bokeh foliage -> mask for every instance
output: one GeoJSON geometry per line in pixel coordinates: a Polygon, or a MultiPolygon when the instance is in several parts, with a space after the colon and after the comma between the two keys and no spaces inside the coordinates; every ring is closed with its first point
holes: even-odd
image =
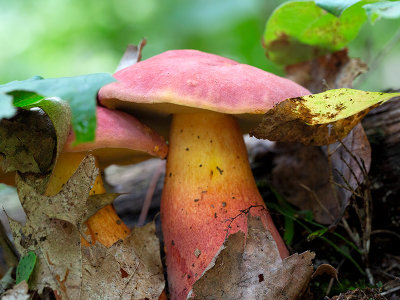
{"type": "MultiPolygon", "coordinates": [[[[266,60],[261,43],[265,23],[274,8],[281,4],[283,0],[190,0],[170,0],[166,1],[154,0],[108,0],[104,1],[72,0],[20,0],[14,1],[0,0],[0,40],[2,47],[0,54],[0,84],[13,80],[21,80],[37,75],[48,77],[73,76],[90,73],[103,72],[113,72],[127,44],[136,43],[144,36],[148,41],[142,57],[146,58],[169,49],[192,48],[218,54],[283,75],[281,68],[266,60]]],[[[351,45],[351,54],[362,58],[369,64],[395,34],[399,34],[400,23],[396,20],[383,20],[373,26],[369,24],[364,25],[359,36],[351,45]]],[[[400,43],[395,43],[384,56],[375,63],[372,71],[358,87],[370,90],[399,86],[398,80],[393,77],[400,67],[400,43]]]]}

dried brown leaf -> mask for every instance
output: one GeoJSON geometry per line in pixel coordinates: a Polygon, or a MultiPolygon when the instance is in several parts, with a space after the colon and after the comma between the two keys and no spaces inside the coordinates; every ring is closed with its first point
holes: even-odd
{"type": "Polygon", "coordinates": [[[141,60],[142,52],[143,49],[146,44],[146,39],[142,39],[138,45],[139,46],[133,45],[128,45],[123,56],[120,61],[116,71],[118,71],[136,63],[140,61],[141,60]]]}
{"type": "Polygon", "coordinates": [[[302,210],[309,210],[313,212],[313,216],[316,221],[323,224],[332,224],[338,220],[349,203],[349,200],[359,184],[365,181],[365,172],[369,170],[371,159],[371,151],[370,146],[362,127],[359,123],[342,141],[343,145],[339,142],[322,148],[293,143],[279,143],[276,147],[276,154],[273,161],[274,167],[272,174],[273,184],[286,200],[302,210]],[[365,166],[366,170],[361,169],[360,165],[365,166]]]}
{"type": "Polygon", "coordinates": [[[40,292],[46,287],[50,287],[65,299],[79,299],[81,284],[82,263],[81,254],[81,236],[78,230],[87,213],[85,209],[87,199],[91,188],[98,173],[93,156],[88,156],[82,162],[74,174],[59,193],[51,198],[38,193],[18,175],[17,178],[17,188],[20,200],[27,216],[27,220],[24,226],[8,218],[13,234],[15,245],[19,253],[23,255],[30,250],[37,254],[37,263],[31,281],[32,287],[40,292]]]}
{"type": "Polygon", "coordinates": [[[305,87],[313,93],[319,93],[328,89],[332,89],[348,87],[350,88],[355,78],[368,70],[368,66],[359,59],[349,58],[347,49],[339,51],[315,58],[309,61],[287,66],[286,71],[287,77],[305,87]]]}
{"type": "Polygon", "coordinates": [[[277,153],[273,160],[274,167],[272,171],[272,176],[273,184],[288,202],[303,210],[309,210],[313,212],[313,216],[316,221],[320,223],[327,224],[332,224],[339,214],[340,207],[336,197],[335,188],[330,181],[330,169],[328,159],[319,147],[308,146],[296,143],[280,143],[276,145],[277,153]]]}
{"type": "Polygon", "coordinates": [[[0,123],[0,151],[4,156],[2,163],[2,167],[5,172],[19,171],[24,173],[27,172],[41,173],[48,172],[53,163],[53,157],[56,150],[56,133],[49,117],[42,110],[20,110],[14,118],[10,119],[2,119],[0,123]]]}
{"type": "Polygon", "coordinates": [[[57,195],[48,197],[38,193],[28,184],[17,175],[17,189],[21,203],[29,219],[35,224],[39,224],[38,218],[54,218],[66,221],[74,225],[81,231],[82,223],[88,218],[87,201],[92,186],[99,172],[95,165],[95,158],[90,155],[83,160],[78,168],[61,190],[57,195]]]}
{"type": "Polygon", "coordinates": [[[312,275],[312,279],[314,279],[316,277],[327,274],[338,281],[338,272],[334,267],[329,264],[322,264],[320,265],[319,265],[312,275]]]}
{"type": "Polygon", "coordinates": [[[98,243],[91,247],[83,247],[83,272],[82,299],[158,299],[162,292],[165,285],[161,260],[159,253],[159,242],[155,235],[155,223],[150,223],[143,227],[133,229],[131,234],[125,239],[114,244],[109,249],[98,243]]]}
{"type": "Polygon", "coordinates": [[[13,220],[9,219],[17,249],[22,255],[31,250],[37,254],[37,263],[31,280],[32,287],[41,293],[46,286],[54,290],[56,294],[64,299],[113,299],[122,297],[124,299],[158,299],[164,288],[164,279],[159,251],[159,243],[155,233],[155,225],[151,224],[141,228],[135,228],[130,235],[124,241],[120,241],[108,248],[98,243],[90,247],[81,246],[81,235],[79,231],[86,231],[82,223],[101,208],[111,203],[118,194],[88,196],[89,192],[98,173],[93,156],[89,155],[81,163],[77,170],[68,181],[57,195],[50,197],[39,194],[21,177],[17,176],[18,191],[21,202],[27,214],[27,221],[24,226],[13,220]]]}
{"type": "Polygon", "coordinates": [[[313,272],[312,261],[314,254],[308,251],[301,254],[295,254],[283,260],[281,258],[271,234],[265,228],[261,220],[256,217],[248,216],[248,232],[247,237],[240,231],[228,237],[219,253],[199,280],[193,285],[193,289],[189,295],[193,299],[296,299],[306,288],[313,272]]]}

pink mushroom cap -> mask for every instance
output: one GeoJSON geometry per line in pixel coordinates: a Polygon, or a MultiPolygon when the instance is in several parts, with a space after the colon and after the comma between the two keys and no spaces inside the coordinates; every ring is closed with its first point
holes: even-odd
{"type": "Polygon", "coordinates": [[[96,110],[97,118],[97,124],[95,136],[95,141],[91,142],[78,144],[77,146],[73,146],[73,142],[76,138],[72,130],[64,147],[63,152],[90,152],[99,159],[100,169],[112,164],[133,164],[147,159],[153,156],[156,157],[165,158],[168,151],[168,147],[164,139],[154,131],[130,115],[120,111],[113,110],[98,106],[96,110]]]}
{"type": "Polygon", "coordinates": [[[296,83],[249,65],[243,64],[223,57],[194,50],[172,50],[160,54],[123,69],[113,74],[117,81],[102,87],[99,92],[99,102],[105,106],[131,112],[146,123],[154,127],[154,122],[163,123],[162,128],[166,127],[164,122],[170,114],[190,111],[201,109],[236,115],[242,128],[245,132],[261,120],[262,115],[278,103],[285,99],[310,94],[309,91],[296,83]],[[153,114],[157,114],[156,119],[153,114]]]}

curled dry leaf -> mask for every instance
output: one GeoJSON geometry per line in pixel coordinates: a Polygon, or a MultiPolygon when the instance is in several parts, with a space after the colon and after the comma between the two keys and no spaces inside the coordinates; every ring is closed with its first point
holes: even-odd
{"type": "Polygon", "coordinates": [[[286,77],[305,87],[314,93],[320,93],[325,91],[328,89],[347,88],[351,88],[354,79],[368,70],[368,66],[359,59],[349,58],[347,49],[339,51],[315,58],[309,61],[287,66],[285,67],[286,77]]]}
{"type": "Polygon", "coordinates": [[[138,46],[134,45],[128,45],[123,56],[120,61],[116,71],[118,71],[136,63],[140,61],[142,56],[142,51],[147,42],[146,39],[142,39],[139,44],[138,46]]]}
{"type": "Polygon", "coordinates": [[[0,151],[5,158],[0,158],[1,165],[0,172],[0,181],[8,184],[15,185],[14,179],[15,175],[13,171],[18,171],[22,173],[26,173],[25,179],[37,189],[40,193],[43,192],[50,176],[50,171],[53,167],[58,155],[63,148],[69,133],[71,121],[71,110],[68,103],[54,97],[40,100],[40,103],[35,103],[29,106],[24,106],[26,110],[20,109],[15,117],[9,120],[2,119],[0,123],[0,151]],[[8,173],[4,174],[3,171],[8,173]]]}
{"type": "Polygon", "coordinates": [[[30,110],[28,111],[20,110],[14,118],[1,120],[0,125],[0,151],[4,157],[2,161],[2,167],[5,172],[19,171],[24,173],[26,172],[43,173],[49,170],[53,163],[53,153],[55,153],[56,143],[56,134],[53,126],[48,116],[42,110],[30,110]]]}
{"type": "Polygon", "coordinates": [[[327,274],[338,281],[338,272],[334,267],[329,264],[322,264],[320,265],[319,265],[312,275],[312,279],[314,279],[316,277],[327,274]]]}
{"type": "Polygon", "coordinates": [[[83,262],[82,271],[83,281],[81,299],[158,299],[162,292],[165,285],[161,259],[159,253],[159,242],[155,234],[155,226],[154,222],[139,228],[134,228],[129,236],[125,239],[114,244],[109,249],[98,243],[91,247],[83,247],[83,262]]]}
{"type": "Polygon", "coordinates": [[[189,295],[190,299],[287,299],[295,299],[300,296],[307,286],[313,272],[312,261],[314,254],[308,251],[301,254],[295,254],[282,260],[272,237],[259,218],[248,215],[248,230],[247,237],[240,231],[229,236],[221,249],[205,272],[193,286],[193,289],[189,295]]]}
{"type": "Polygon", "coordinates": [[[265,114],[261,123],[253,130],[251,134],[258,138],[266,139],[275,141],[296,142],[300,142],[304,144],[321,145],[331,144],[345,137],[361,120],[371,109],[379,105],[392,98],[400,95],[400,93],[388,93],[368,92],[344,88],[329,90],[322,93],[300,97],[287,99],[274,107],[265,114]]]}

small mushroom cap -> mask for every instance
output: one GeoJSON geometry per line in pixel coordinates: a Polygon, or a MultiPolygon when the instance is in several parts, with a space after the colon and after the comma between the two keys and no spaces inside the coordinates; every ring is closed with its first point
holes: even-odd
{"type": "Polygon", "coordinates": [[[149,124],[154,125],[147,111],[158,114],[157,122],[164,121],[169,114],[185,112],[201,109],[236,115],[240,122],[244,123],[243,130],[247,125],[253,126],[261,120],[262,115],[278,103],[285,99],[310,94],[308,90],[289,80],[248,65],[242,64],[223,57],[194,50],[171,50],[130,66],[115,73],[114,77],[118,80],[103,87],[99,92],[99,101],[105,106],[131,112],[149,124]],[[253,114],[259,115],[259,118],[254,118],[253,114]]]}
{"type": "Polygon", "coordinates": [[[130,115],[120,111],[113,110],[98,106],[96,111],[97,115],[97,124],[95,141],[91,142],[78,144],[77,146],[72,146],[75,139],[74,133],[71,131],[63,151],[70,152],[87,152],[89,151],[99,159],[100,168],[104,168],[111,164],[133,164],[147,159],[153,156],[163,158],[167,156],[168,147],[164,139],[154,131],[130,115]]]}

